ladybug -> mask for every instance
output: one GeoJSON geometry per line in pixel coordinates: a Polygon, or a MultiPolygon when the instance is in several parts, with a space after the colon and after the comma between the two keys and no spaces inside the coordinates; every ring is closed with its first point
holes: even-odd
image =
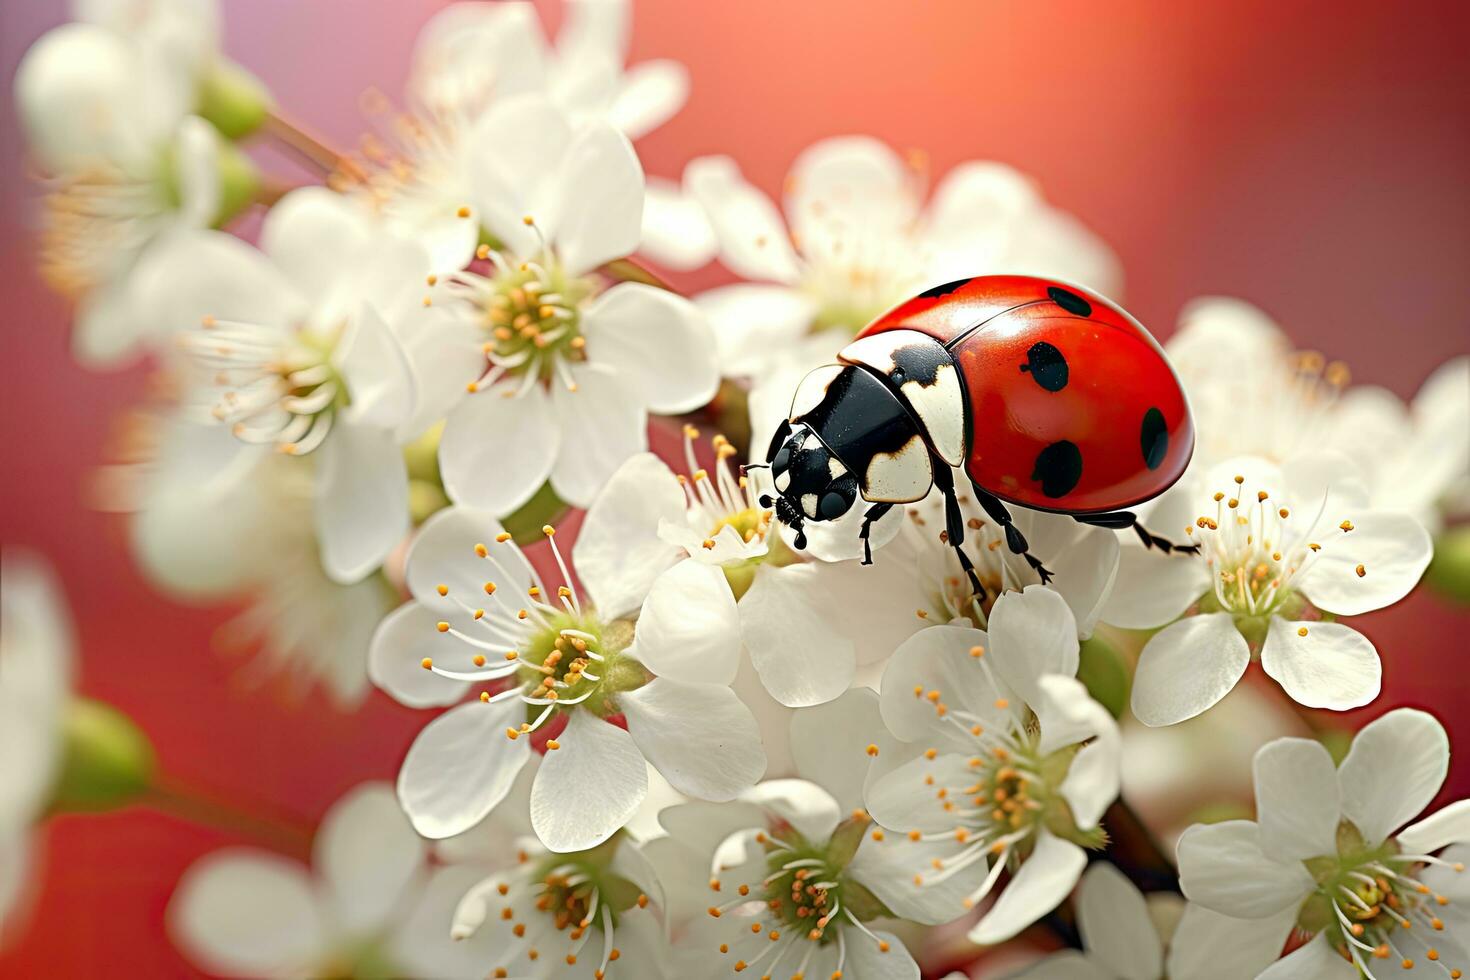
{"type": "Polygon", "coordinates": [[[896,505],[918,501],[937,486],[946,499],[946,533],[971,581],[983,595],[962,545],[965,527],[954,487],[953,469],[963,468],[984,511],[1004,529],[1008,549],[1024,557],[1045,583],[1052,577],[1013,523],[1007,504],[1068,515],[1081,523],[1114,529],[1134,528],[1145,545],[1166,551],[1198,552],[1198,546],[1182,546],[1148,532],[1129,509],[1169,489],[1185,471],[1194,448],[1194,428],[1185,394],[1162,349],[1142,325],[1119,307],[1096,293],[1048,279],[1020,276],[981,276],[934,286],[879,317],[838,354],[838,363],[815,369],[798,385],[787,420],[778,427],[767,452],[777,519],[796,530],[795,545],[805,547],[804,523],[838,520],[861,499],[868,504],[861,527],[865,564],[870,563],[869,526],[896,505]]]}

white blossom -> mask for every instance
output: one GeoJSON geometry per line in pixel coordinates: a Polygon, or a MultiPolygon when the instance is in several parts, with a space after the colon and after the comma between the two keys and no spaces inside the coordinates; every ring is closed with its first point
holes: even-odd
{"type": "Polygon", "coordinates": [[[1361,729],[1339,767],[1320,743],[1304,739],[1280,739],[1262,748],[1254,761],[1257,819],[1193,826],[1180,840],[1178,851],[1182,889],[1193,902],[1237,918],[1276,920],[1281,941],[1293,925],[1317,937],[1260,976],[1273,980],[1365,976],[1373,980],[1417,968],[1452,977],[1466,969],[1470,923],[1464,861],[1470,853],[1470,801],[1460,800],[1410,824],[1438,793],[1448,772],[1449,746],[1445,730],[1432,716],[1413,709],[1395,709],[1361,729]]]}
{"type": "Polygon", "coordinates": [[[896,652],[882,680],[882,716],[892,734],[909,744],[907,760],[871,780],[866,794],[867,807],[880,825],[918,840],[959,840],[965,847],[925,881],[942,881],[968,867],[989,867],[985,880],[964,896],[963,909],[980,903],[994,891],[1003,871],[1011,878],[969,934],[976,943],[991,944],[1008,939],[1057,906],[1073,888],[1087,863],[1084,847],[1100,847],[1099,819],[1118,794],[1120,739],[1116,723],[1075,678],[1079,654],[1075,623],[1063,599],[1048,588],[1033,586],[1020,593],[1006,593],[995,602],[986,631],[960,626],[934,626],[917,633],[896,652]]]}
{"type": "Polygon", "coordinates": [[[1361,478],[1346,458],[1329,452],[1300,455],[1279,467],[1261,458],[1240,458],[1217,465],[1201,480],[1187,479],[1151,512],[1150,524],[1167,532],[1178,526],[1201,548],[1199,561],[1189,561],[1132,547],[1123,550],[1118,583],[1101,618],[1116,626],[1143,629],[1166,627],[1149,639],[1139,659],[1132,695],[1133,713],[1147,725],[1167,725],[1190,718],[1209,708],[1233,688],[1254,656],[1293,699],[1307,706],[1341,710],[1366,704],[1379,693],[1381,668],[1374,644],[1351,626],[1323,615],[1354,616],[1396,603],[1416,585],[1432,554],[1429,536],[1411,516],[1371,506],[1361,478]]]}
{"type": "Polygon", "coordinates": [[[451,837],[473,826],[499,805],[532,753],[533,737],[547,753],[530,797],[531,823],[545,847],[558,852],[584,851],[608,839],[634,814],[647,793],[646,759],[679,791],[701,799],[728,800],[758,779],[766,767],[758,726],[728,685],[738,669],[738,639],[733,599],[716,571],[674,568],[650,578],[632,555],[624,566],[582,568],[584,602],[547,526],[562,584],[549,588],[502,526],[488,514],[456,506],[433,516],[422,529],[408,554],[408,585],[415,598],[384,621],[375,638],[370,668],[375,682],[400,701],[415,706],[454,704],[477,682],[494,688],[440,715],[420,733],[399,772],[398,793],[418,832],[433,838],[451,837]],[[543,727],[565,721],[565,729],[541,743],[543,727]],[[629,576],[645,583],[635,591],[625,588],[629,576]]]}

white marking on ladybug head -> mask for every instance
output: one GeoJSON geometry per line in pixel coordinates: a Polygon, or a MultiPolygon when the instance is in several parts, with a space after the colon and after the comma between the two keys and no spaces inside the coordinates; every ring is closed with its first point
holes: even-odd
{"type": "Polygon", "coordinates": [[[773,482],[777,491],[784,494],[791,484],[791,474],[789,469],[778,472],[775,476],[773,482]]]}
{"type": "Polygon", "coordinates": [[[807,451],[817,451],[823,448],[822,444],[814,433],[809,433],[802,443],[800,448],[807,451]]]}
{"type": "Polygon", "coordinates": [[[876,453],[868,463],[863,495],[867,500],[878,502],[910,502],[921,499],[927,494],[933,482],[933,472],[927,447],[922,437],[916,434],[894,453],[876,453]]]}
{"type": "Polygon", "coordinates": [[[835,457],[829,457],[828,465],[829,473],[832,479],[835,480],[847,474],[847,468],[835,457]]]}
{"type": "Polygon", "coordinates": [[[818,514],[818,507],[819,499],[817,494],[813,493],[802,494],[800,502],[803,510],[808,518],[816,520],[818,514]]]}

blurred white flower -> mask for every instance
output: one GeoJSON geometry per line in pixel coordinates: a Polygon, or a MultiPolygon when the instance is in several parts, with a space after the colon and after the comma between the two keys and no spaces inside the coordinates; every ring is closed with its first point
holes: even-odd
{"type": "Polygon", "coordinates": [[[20,905],[28,878],[31,828],[47,805],[61,765],[63,715],[70,696],[75,654],[74,628],[54,575],[38,556],[8,547],[0,558],[0,941],[20,918],[20,905]]]}
{"type": "Polygon", "coordinates": [[[685,919],[674,951],[684,976],[717,977],[751,968],[763,975],[847,976],[893,980],[919,977],[918,968],[902,943],[876,920],[901,918],[924,924],[944,923],[962,912],[961,900],[983,876],[983,865],[936,876],[933,871],[963,848],[957,840],[916,841],[875,828],[862,807],[862,790],[871,754],[894,744],[884,729],[874,692],[855,689],[832,703],[795,713],[791,726],[799,778],[762,782],[733,803],[719,805],[693,803],[668,808],[659,816],[668,834],[644,846],[669,889],[669,908],[685,919]]]}
{"type": "MultiPolygon", "coordinates": [[[[452,3],[424,25],[414,48],[408,113],[391,113],[383,99],[373,99],[369,107],[380,120],[379,133],[363,141],[361,170],[340,175],[362,192],[399,228],[420,238],[433,252],[435,271],[448,273],[463,268],[473,257],[483,222],[482,208],[510,203],[485,196],[504,189],[497,183],[487,189],[485,180],[507,156],[519,158],[512,167],[555,167],[539,132],[548,120],[525,113],[525,105],[549,107],[553,122],[576,127],[605,124],[634,139],[662,123],[681,107],[687,94],[687,73],[679,63],[663,59],[641,63],[624,73],[630,8],[620,0],[572,0],[555,48],[550,47],[533,5],[526,3],[452,3]],[[507,146],[524,143],[523,148],[507,154],[507,146]]],[[[649,213],[633,215],[635,228],[643,220],[658,258],[690,265],[707,260],[714,249],[707,223],[676,186],[662,180],[649,190],[649,213]]],[[[638,246],[637,234],[622,255],[638,246]]]]}
{"type": "Polygon", "coordinates": [[[627,281],[601,291],[594,269],[635,249],[644,191],[641,167],[625,137],[604,123],[577,128],[539,95],[502,102],[491,112],[519,135],[519,152],[486,154],[479,186],[480,219],[503,246],[479,249],[488,265],[436,279],[430,295],[438,314],[432,375],[421,378],[421,387],[441,399],[436,407],[449,414],[438,452],[446,491],[454,501],[505,515],[527,501],[548,480],[560,498],[584,507],[624,460],[647,447],[647,414],[686,412],[707,403],[717,390],[718,368],[710,329],[694,306],[674,293],[627,281]]]}
{"type": "Polygon", "coordinates": [[[1202,481],[1188,479],[1165,495],[1150,515],[1154,527],[1179,528],[1201,546],[1200,561],[1162,560],[1165,556],[1136,547],[1123,548],[1119,578],[1102,618],[1115,626],[1142,629],[1167,627],[1149,639],[1140,657],[1132,694],[1132,711],[1145,725],[1169,725],[1205,711],[1236,686],[1256,650],[1265,671],[1302,705],[1341,710],[1366,704],[1378,694],[1382,668],[1372,643],[1352,627],[1319,615],[1354,616],[1400,601],[1417,583],[1433,553],[1429,537],[1413,517],[1371,506],[1364,484],[1349,460],[1333,453],[1301,454],[1280,467],[1260,458],[1238,458],[1215,466],[1202,481]]]}
{"type": "MultiPolygon", "coordinates": [[[[684,188],[707,209],[724,264],[749,283],[720,287],[695,297],[714,323],[725,375],[760,378],[781,365],[803,370],[813,366],[800,357],[803,337],[829,330],[847,339],[879,314],[929,284],[977,274],[1030,273],[1077,281],[1110,295],[1119,292],[1120,276],[1113,253],[1074,219],[1046,204],[1029,178],[999,163],[971,161],[953,169],[939,185],[926,209],[922,177],[886,145],[869,137],[853,136],[823,140],[803,152],[787,178],[783,218],[773,201],[743,178],[735,161],[725,156],[692,160],[684,174],[684,188]]],[[[835,339],[819,348],[830,352],[842,345],[835,339]]]]}
{"type": "Polygon", "coordinates": [[[193,97],[192,79],[169,61],[127,36],[91,23],[72,23],[49,31],[28,50],[16,71],[15,94],[18,112],[45,192],[39,245],[42,274],[55,289],[78,300],[73,350],[89,366],[112,366],[129,358],[156,330],[153,309],[134,283],[134,273],[142,259],[184,229],[205,227],[219,215],[226,191],[222,167],[239,162],[210,124],[189,115],[193,97]]]}
{"type": "Polygon", "coordinates": [[[548,852],[534,836],[527,821],[528,798],[535,765],[523,768],[506,804],[470,833],[442,842],[438,850],[449,855],[492,849],[501,867],[466,890],[454,913],[451,935],[458,941],[471,940],[489,954],[481,958],[479,976],[545,978],[636,978],[665,976],[666,941],[662,921],[666,904],[659,878],[634,841],[624,832],[590,849],[572,853],[548,852]]]}
{"type": "Polygon", "coordinates": [[[1284,939],[1279,917],[1256,920],[1233,919],[1197,905],[1178,902],[1177,896],[1156,894],[1145,897],[1114,865],[1101,861],[1092,864],[1083,876],[1076,894],[1077,920],[1085,951],[1066,951],[1050,955],[1039,964],[1016,975],[1013,980],[1173,980],[1251,980],[1277,958],[1284,939]],[[1162,936],[1158,919],[1174,919],[1172,931],[1162,936]],[[1161,915],[1151,915],[1151,907],[1160,908],[1161,915]]]}
{"type": "Polygon", "coordinates": [[[167,924],[174,941],[195,964],[215,974],[258,977],[335,976],[430,976],[471,980],[484,976],[483,964],[497,953],[493,946],[479,939],[456,944],[449,933],[457,899],[478,875],[472,868],[431,867],[426,845],[414,834],[386,783],[365,783],[348,792],[327,811],[314,842],[311,868],[266,851],[240,846],[221,849],[196,861],[182,877],[168,906],[167,924]]]}
{"type": "Polygon", "coordinates": [[[1470,801],[1460,800],[1404,828],[1438,793],[1448,772],[1449,744],[1444,728],[1431,716],[1413,709],[1395,709],[1361,729],[1339,768],[1321,744],[1306,739],[1280,739],[1262,748],[1255,760],[1257,819],[1193,826],[1180,840],[1178,851],[1182,887],[1189,900],[1228,916],[1278,922],[1277,938],[1283,942],[1292,925],[1318,937],[1260,975],[1268,980],[1295,978],[1380,977],[1421,966],[1452,978],[1470,967],[1470,923],[1465,904],[1470,897],[1463,863],[1470,854],[1470,801]]]}
{"type": "Polygon", "coordinates": [[[1207,297],[1188,304],[1181,314],[1179,328],[1166,347],[1190,397],[1198,435],[1197,470],[1239,455],[1259,455],[1279,464],[1313,450],[1334,449],[1350,457],[1361,469],[1376,507],[1408,514],[1434,532],[1442,525],[1444,506],[1470,487],[1470,441],[1463,437],[1470,424],[1470,357],[1452,358],[1431,374],[1409,406],[1385,388],[1372,385],[1350,386],[1348,366],[1311,351],[1294,351],[1286,334],[1261,311],[1243,301],[1207,297]]]}
{"type": "MultiPolygon", "coordinates": [[[[401,801],[420,833],[435,838],[453,836],[475,825],[500,803],[532,753],[531,738],[545,726],[564,721],[566,729],[543,743],[547,753],[530,797],[532,826],[546,847],[559,852],[586,850],[610,838],[638,808],[648,790],[646,759],[680,792],[702,799],[727,800],[758,780],[766,765],[759,730],[749,711],[729,688],[738,667],[739,645],[734,601],[718,571],[694,564],[660,571],[643,567],[632,550],[621,564],[580,568],[586,603],[574,588],[549,526],[546,530],[563,584],[550,590],[500,524],[486,513],[453,506],[426,522],[408,555],[407,580],[414,599],[384,621],[374,639],[370,668],[374,681],[401,702],[414,706],[453,704],[477,681],[494,685],[494,691],[444,713],[424,728],[407,755],[397,782],[401,801]]],[[[584,525],[594,528],[602,518],[593,512],[584,525]]]]}
{"type": "Polygon", "coordinates": [[[192,602],[246,599],[248,609],[221,629],[218,639],[230,654],[256,649],[255,657],[242,672],[248,681],[280,680],[299,693],[320,682],[340,708],[356,709],[368,692],[367,660],[372,631],[398,600],[385,578],[376,574],[350,584],[335,583],[322,568],[313,515],[313,475],[311,461],[289,458],[264,447],[243,444],[225,429],[178,417],[156,422],[157,455],[137,465],[141,471],[125,506],[134,511],[130,529],[133,556],[153,584],[176,598],[192,602]]]}
{"type": "Polygon", "coordinates": [[[336,582],[360,581],[380,565],[409,529],[407,474],[400,444],[411,437],[416,395],[410,359],[395,330],[409,334],[408,319],[421,310],[427,255],[414,243],[385,234],[348,200],[317,187],[289,193],[265,218],[260,252],[223,233],[203,232],[178,243],[159,272],[169,318],[195,365],[193,398],[244,442],[269,444],[290,455],[315,457],[315,520],[323,567],[336,582]]]}
{"type": "Polygon", "coordinates": [[[218,57],[220,40],[220,10],[217,0],[72,0],[70,7],[72,15],[76,20],[101,26],[126,37],[146,51],[156,70],[165,69],[183,73],[192,80],[204,74],[218,57]]]}
{"type": "Polygon", "coordinates": [[[1084,847],[1101,847],[1100,817],[1118,795],[1120,739],[1116,723],[1075,678],[1079,655],[1075,621],[1060,595],[1039,585],[1004,595],[994,603],[987,631],[958,626],[934,626],[918,633],[896,652],[882,680],[882,718],[894,736],[910,744],[910,758],[871,780],[866,796],[869,811],[882,826],[920,840],[958,840],[966,846],[926,882],[942,881],[966,867],[990,865],[984,881],[965,896],[963,909],[985,900],[1006,870],[1011,874],[1008,884],[969,934],[972,941],[989,945],[1008,939],[1057,906],[1073,888],[1087,863],[1084,847]]]}

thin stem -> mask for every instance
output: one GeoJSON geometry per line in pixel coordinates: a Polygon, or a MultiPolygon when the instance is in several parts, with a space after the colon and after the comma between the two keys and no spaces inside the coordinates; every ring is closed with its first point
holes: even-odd
{"type": "Polygon", "coordinates": [[[308,166],[320,172],[324,178],[338,172],[356,179],[363,177],[360,167],[348,157],[327,144],[321,139],[275,112],[270,112],[260,130],[283,149],[308,166]]]}
{"type": "Polygon", "coordinates": [[[1121,796],[1105,812],[1102,823],[1109,836],[1109,845],[1100,856],[1120,868],[1143,892],[1162,891],[1179,892],[1178,874],[1173,861],[1140,817],[1121,796]]]}
{"type": "Polygon", "coordinates": [[[264,177],[255,195],[254,202],[268,208],[274,206],[284,196],[301,185],[271,177],[264,177]]]}
{"type": "Polygon", "coordinates": [[[198,789],[167,779],[150,788],[136,801],[141,805],[162,813],[193,823],[213,828],[229,834],[249,837],[274,850],[303,859],[310,857],[312,830],[293,817],[279,812],[263,814],[245,811],[230,803],[198,789]]]}

